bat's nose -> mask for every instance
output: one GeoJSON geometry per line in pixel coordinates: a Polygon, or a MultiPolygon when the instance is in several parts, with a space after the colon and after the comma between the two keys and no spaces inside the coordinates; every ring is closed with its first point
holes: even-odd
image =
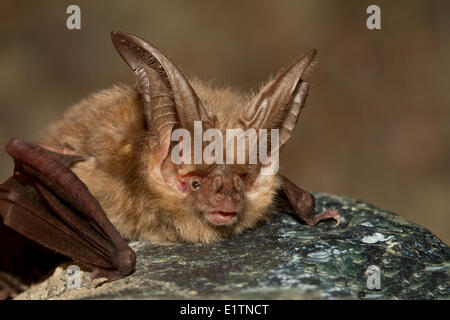
{"type": "Polygon", "coordinates": [[[231,195],[225,195],[221,193],[217,193],[219,194],[214,195],[212,203],[213,203],[213,206],[221,211],[229,212],[233,212],[237,211],[237,207],[239,206],[240,195],[239,194],[239,199],[237,199],[231,195]]]}

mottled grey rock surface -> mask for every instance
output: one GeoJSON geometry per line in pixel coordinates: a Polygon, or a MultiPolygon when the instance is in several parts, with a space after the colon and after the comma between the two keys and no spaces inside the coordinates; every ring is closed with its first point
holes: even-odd
{"type": "Polygon", "coordinates": [[[450,298],[450,248],[424,228],[408,222],[399,216],[351,198],[317,194],[317,212],[327,208],[337,208],[346,220],[337,228],[332,228],[333,221],[320,223],[316,228],[301,224],[286,214],[277,213],[272,221],[232,239],[209,245],[195,244],[157,245],[137,242],[131,245],[137,253],[137,269],[133,275],[112,283],[97,284],[96,288],[90,289],[86,287],[89,274],[82,272],[82,289],[68,289],[66,284],[69,276],[61,266],[49,279],[21,294],[20,299],[182,299],[267,299],[362,299],[419,299],[450,298]],[[378,266],[381,276],[380,289],[369,289],[367,283],[369,266],[378,266]]]}

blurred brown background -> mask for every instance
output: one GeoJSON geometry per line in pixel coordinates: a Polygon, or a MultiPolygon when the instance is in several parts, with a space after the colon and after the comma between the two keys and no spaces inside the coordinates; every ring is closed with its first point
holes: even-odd
{"type": "MultiPolygon", "coordinates": [[[[450,1],[140,1],[29,1],[1,0],[0,8],[0,145],[4,145],[10,136],[36,141],[47,125],[60,117],[69,106],[95,90],[108,87],[116,83],[133,81],[132,75],[111,44],[109,34],[111,30],[122,30],[139,35],[155,44],[188,74],[194,74],[205,80],[214,79],[218,85],[231,85],[246,91],[255,87],[281,67],[288,65],[303,52],[313,47],[319,48],[318,62],[308,78],[313,85],[307,104],[295,134],[282,155],[282,171],[305,189],[351,195],[395,212],[430,229],[446,242],[450,244],[450,93],[448,80],[450,73],[450,1]],[[371,31],[366,28],[366,7],[374,3],[381,7],[382,30],[371,31]],[[69,31],[66,27],[66,9],[69,4],[78,4],[81,8],[81,31],[69,31]]],[[[0,154],[0,180],[7,178],[12,171],[12,162],[3,150],[0,154]]]]}

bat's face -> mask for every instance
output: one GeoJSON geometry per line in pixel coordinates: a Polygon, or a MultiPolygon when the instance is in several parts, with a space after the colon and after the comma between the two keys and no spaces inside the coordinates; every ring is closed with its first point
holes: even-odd
{"type": "Polygon", "coordinates": [[[166,187],[178,196],[171,198],[171,205],[178,202],[177,211],[179,216],[183,216],[182,220],[187,217],[194,222],[211,228],[215,232],[225,235],[230,235],[252,226],[266,216],[273,201],[277,181],[275,175],[261,175],[261,166],[257,164],[253,165],[240,164],[177,165],[167,158],[163,165],[162,175],[164,179],[166,187]]]}
{"type": "MultiPolygon", "coordinates": [[[[233,234],[236,230],[253,225],[267,215],[274,196],[277,183],[276,175],[266,170],[273,163],[277,163],[278,158],[267,158],[262,162],[257,149],[249,146],[259,146],[270,154],[271,146],[268,139],[257,137],[256,130],[250,128],[245,131],[236,120],[242,112],[242,107],[230,108],[232,104],[236,105],[239,101],[217,101],[213,104],[214,97],[209,96],[202,90],[198,90],[208,111],[214,110],[217,117],[214,128],[210,128],[203,134],[203,138],[215,131],[214,140],[197,144],[191,140],[191,131],[185,130],[183,139],[179,140],[175,134],[166,157],[161,167],[162,184],[166,189],[166,194],[175,193],[172,203],[180,202],[180,206],[174,210],[215,229],[218,233],[233,234]],[[246,132],[247,136],[233,134],[237,132],[246,132]],[[195,151],[202,155],[196,161],[195,151]],[[191,141],[191,144],[184,144],[183,141],[191,141]],[[208,162],[196,165],[195,162],[208,162]],[[180,158],[176,157],[181,153],[180,158]]],[[[151,177],[160,175],[152,172],[151,177]]]]}
{"type": "Polygon", "coordinates": [[[212,225],[219,226],[231,226],[237,223],[245,213],[247,200],[246,191],[250,190],[254,181],[257,168],[242,167],[234,165],[212,165],[194,168],[189,172],[182,172],[179,177],[182,182],[182,190],[186,195],[186,200],[197,216],[198,215],[206,222],[212,225]]]}
{"type": "Polygon", "coordinates": [[[237,108],[225,105],[227,98],[223,96],[216,97],[211,101],[200,91],[200,97],[180,71],[156,48],[141,38],[123,33],[112,33],[112,40],[118,51],[137,76],[141,101],[149,131],[149,176],[161,186],[161,198],[166,198],[165,211],[173,212],[179,221],[177,225],[190,225],[191,230],[196,223],[206,224],[218,230],[241,230],[253,225],[264,216],[272,203],[277,185],[278,152],[291,136],[306,98],[309,85],[300,78],[314,58],[316,51],[312,50],[273,79],[256,95],[237,108]],[[235,138],[244,136],[244,140],[236,140],[236,150],[229,153],[228,129],[241,131],[235,138]],[[239,149],[244,151],[244,156],[239,159],[239,149]],[[262,153],[267,158],[261,159],[262,153]]]}

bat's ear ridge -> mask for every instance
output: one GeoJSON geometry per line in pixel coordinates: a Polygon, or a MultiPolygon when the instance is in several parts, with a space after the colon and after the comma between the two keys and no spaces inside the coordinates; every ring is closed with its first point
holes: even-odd
{"type": "Polygon", "coordinates": [[[111,37],[114,45],[121,56],[134,72],[139,82],[139,89],[146,116],[147,125],[154,130],[159,138],[160,152],[167,153],[170,141],[170,135],[175,125],[193,131],[194,121],[203,121],[203,128],[213,127],[214,123],[209,116],[197,95],[185,77],[173,63],[153,45],[141,38],[124,32],[112,32],[111,37]]]}
{"type": "Polygon", "coordinates": [[[264,129],[280,129],[280,148],[289,139],[292,133],[299,116],[300,112],[303,107],[308,93],[309,85],[302,78],[308,68],[312,63],[317,53],[317,49],[312,49],[301,57],[293,64],[288,68],[282,71],[261,90],[251,101],[247,109],[241,118],[241,123],[247,128],[264,129]]]}

